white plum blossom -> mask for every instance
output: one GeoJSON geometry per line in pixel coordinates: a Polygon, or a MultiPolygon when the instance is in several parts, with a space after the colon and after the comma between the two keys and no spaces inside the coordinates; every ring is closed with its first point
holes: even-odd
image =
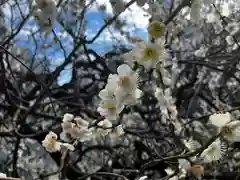
{"type": "Polygon", "coordinates": [[[112,126],[111,120],[110,122],[108,119],[105,119],[99,122],[98,123],[97,125],[104,128],[111,128],[112,126]]]}
{"type": "MultiPolygon", "coordinates": [[[[171,176],[176,172],[170,168],[166,168],[164,171],[166,172],[168,176],[171,176]]],[[[174,177],[169,178],[169,180],[178,180],[178,177],[176,176],[172,176],[174,177]]]]}
{"type": "Polygon", "coordinates": [[[178,159],[179,166],[178,164],[179,171],[178,176],[180,179],[181,179],[186,177],[187,173],[191,167],[191,165],[189,161],[185,159],[178,159]]]}
{"type": "Polygon", "coordinates": [[[234,44],[234,40],[232,36],[230,35],[228,35],[228,37],[227,35],[225,39],[228,44],[229,45],[233,45],[234,44]]]}
{"type": "Polygon", "coordinates": [[[163,89],[156,87],[155,92],[154,94],[160,105],[160,109],[164,117],[168,118],[170,117],[175,120],[178,114],[178,113],[177,109],[175,105],[175,101],[171,95],[171,90],[170,88],[166,88],[163,92],[163,89]]]}
{"type": "Polygon", "coordinates": [[[80,141],[81,142],[83,142],[91,139],[91,132],[88,128],[89,124],[89,122],[79,117],[76,117],[72,119],[72,116],[69,116],[69,114],[65,114],[63,119],[62,126],[63,131],[62,132],[60,135],[61,139],[67,142],[72,139],[76,139],[80,141]]]}
{"type": "Polygon", "coordinates": [[[189,161],[185,159],[178,159],[179,167],[179,169],[185,169],[183,170],[188,171],[190,169],[191,165],[189,161]]]}
{"type": "Polygon", "coordinates": [[[118,75],[118,79],[117,81],[119,86],[118,87],[122,89],[128,93],[130,93],[138,88],[138,81],[139,75],[134,71],[126,64],[121,64],[117,69],[118,75]]]}
{"type": "Polygon", "coordinates": [[[228,112],[224,113],[216,113],[210,116],[209,119],[210,123],[216,126],[223,137],[230,142],[239,142],[240,140],[240,121],[234,120],[235,121],[231,121],[231,114],[228,112]]]}
{"type": "Polygon", "coordinates": [[[57,15],[57,8],[55,0],[35,0],[37,7],[38,8],[36,12],[35,11],[35,16],[39,22],[42,29],[43,29],[49,33],[52,29],[52,25],[53,25],[56,19],[57,15]]]}
{"type": "Polygon", "coordinates": [[[101,103],[99,105],[98,109],[97,109],[100,114],[106,118],[110,120],[116,120],[119,114],[120,114],[124,107],[123,105],[119,105],[115,97],[113,99],[105,100],[101,101],[101,103]]]}
{"type": "Polygon", "coordinates": [[[108,78],[108,81],[104,89],[99,92],[99,96],[101,99],[101,101],[97,110],[101,115],[110,120],[116,120],[119,114],[124,109],[124,105],[117,102],[117,100],[115,94],[116,90],[118,86],[118,82],[116,81],[117,77],[117,75],[110,74],[108,78]]]}
{"type": "Polygon", "coordinates": [[[122,125],[118,125],[118,126],[114,128],[114,132],[115,132],[117,136],[120,136],[124,134],[125,133],[122,125]]]}
{"type": "Polygon", "coordinates": [[[129,64],[132,64],[132,62],[136,61],[140,64],[144,66],[146,69],[155,68],[157,63],[159,63],[164,60],[166,53],[165,55],[165,50],[164,43],[163,39],[157,39],[155,43],[144,41],[137,43],[135,49],[134,49],[126,55],[125,54],[124,58],[128,58],[125,60],[131,63],[129,64]],[[128,59],[130,58],[132,58],[133,59],[128,59]]]}
{"type": "Polygon", "coordinates": [[[206,57],[206,54],[208,50],[208,48],[204,46],[201,46],[199,49],[194,52],[194,55],[198,57],[206,57]]]}
{"type": "Polygon", "coordinates": [[[238,22],[230,22],[229,24],[228,22],[226,29],[229,33],[231,35],[235,35],[239,30],[239,26],[238,22]]]}
{"type": "Polygon", "coordinates": [[[115,145],[116,145],[121,141],[119,141],[121,136],[124,134],[125,134],[125,133],[121,124],[119,125],[116,127],[115,126],[112,132],[107,135],[109,135],[110,143],[110,144],[115,145]]]}
{"type": "Polygon", "coordinates": [[[132,105],[136,104],[138,99],[141,97],[141,93],[142,93],[140,89],[138,89],[138,73],[137,73],[130,68],[127,64],[121,64],[117,69],[118,74],[111,74],[109,75],[107,83],[104,89],[99,92],[99,96],[101,99],[101,101],[98,108],[98,111],[101,115],[110,120],[116,120],[118,116],[124,108],[125,105],[132,105]]]}
{"type": "Polygon", "coordinates": [[[108,80],[106,85],[104,89],[99,92],[99,97],[103,100],[110,100],[114,98],[115,94],[115,92],[118,86],[118,82],[116,81],[117,77],[117,75],[115,74],[111,74],[108,76],[108,80]]]}
{"type": "Polygon", "coordinates": [[[62,125],[63,131],[67,131],[69,129],[73,128],[74,124],[72,122],[73,118],[74,120],[74,115],[67,113],[66,114],[65,113],[62,121],[64,122],[60,125],[62,125]]]}
{"type": "Polygon", "coordinates": [[[74,150],[74,146],[70,144],[66,143],[64,143],[57,141],[58,138],[56,133],[55,133],[51,131],[46,135],[45,139],[42,142],[43,147],[45,147],[45,149],[49,152],[55,152],[59,151],[63,148],[68,149],[72,151],[74,150]]]}
{"type": "Polygon", "coordinates": [[[213,0],[195,0],[190,2],[193,2],[191,3],[191,7],[190,18],[193,23],[198,24],[200,19],[201,19],[202,15],[201,13],[201,9],[203,4],[205,5],[209,5],[211,4],[213,0]]]}
{"type": "Polygon", "coordinates": [[[112,125],[111,121],[107,120],[109,119],[105,119],[101,121],[97,124],[98,126],[96,130],[100,135],[104,136],[111,132],[112,130],[112,125]]]}
{"type": "Polygon", "coordinates": [[[112,75],[111,77],[112,81],[118,82],[117,83],[118,85],[115,92],[115,96],[117,101],[119,105],[123,104],[124,105],[133,105],[137,103],[137,101],[141,96],[141,91],[138,87],[138,83],[139,75],[134,71],[126,64],[121,64],[117,69],[118,75],[112,75]]]}
{"type": "Polygon", "coordinates": [[[212,114],[209,118],[210,123],[212,123],[214,125],[218,127],[223,127],[227,123],[231,121],[231,114],[228,112],[224,113],[216,113],[212,114]]]}
{"type": "MultiPolygon", "coordinates": [[[[178,159],[179,167],[178,165],[179,170],[178,174],[177,174],[169,179],[170,180],[177,180],[183,178],[185,178],[187,173],[187,172],[190,168],[191,167],[190,162],[185,159],[178,159]]],[[[168,176],[172,176],[175,172],[173,169],[169,168],[168,168],[164,170],[166,171],[164,172],[166,172],[168,176]]]]}
{"type": "Polygon", "coordinates": [[[68,121],[72,121],[74,119],[74,115],[67,113],[65,114],[64,114],[63,118],[63,122],[68,121]]]}
{"type": "Polygon", "coordinates": [[[201,147],[200,143],[197,141],[193,140],[192,136],[187,142],[187,140],[183,140],[183,142],[188,151],[192,152],[196,150],[201,147]]]}
{"type": "Polygon", "coordinates": [[[215,140],[212,144],[208,146],[208,148],[204,150],[201,154],[201,156],[205,162],[209,163],[211,162],[220,160],[225,154],[226,150],[226,146],[221,142],[219,138],[215,140]]]}
{"type": "Polygon", "coordinates": [[[46,135],[46,136],[44,140],[42,142],[43,147],[45,147],[45,149],[49,152],[55,152],[60,151],[61,147],[61,143],[57,141],[57,134],[51,131],[46,135]]]}
{"type": "Polygon", "coordinates": [[[73,145],[68,143],[61,143],[61,148],[65,148],[71,151],[74,151],[75,149],[73,145]]]}

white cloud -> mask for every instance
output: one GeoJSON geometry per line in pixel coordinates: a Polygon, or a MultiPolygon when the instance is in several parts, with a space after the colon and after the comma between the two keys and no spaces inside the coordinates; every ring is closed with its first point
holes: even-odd
{"type": "MultiPolygon", "coordinates": [[[[118,41],[122,43],[123,44],[129,44],[129,43],[126,37],[120,34],[121,33],[117,31],[112,28],[108,27],[110,28],[108,28],[102,32],[100,36],[96,39],[95,44],[108,44],[106,43],[113,44],[118,42],[118,41]]],[[[96,33],[97,32],[91,29],[87,29],[86,36],[87,34],[88,39],[90,39],[95,36],[96,33]]]]}
{"type": "MultiPolygon", "coordinates": [[[[121,14],[119,18],[126,21],[128,24],[132,24],[136,25],[137,28],[146,28],[148,24],[148,19],[150,18],[143,15],[146,14],[143,9],[137,6],[136,3],[134,3],[127,9],[122,13],[121,14]]],[[[93,6],[91,6],[90,11],[98,11],[98,7],[101,5],[105,5],[106,7],[106,13],[111,14],[113,13],[111,5],[109,2],[109,0],[97,0],[96,3],[93,4],[93,6]]],[[[129,2],[129,0],[124,0],[125,2],[129,2]]],[[[88,0],[89,3],[90,0],[88,0]]]]}

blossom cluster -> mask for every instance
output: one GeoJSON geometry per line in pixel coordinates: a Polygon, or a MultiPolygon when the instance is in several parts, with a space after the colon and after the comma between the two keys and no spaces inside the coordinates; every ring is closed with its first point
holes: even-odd
{"type": "MultiPolygon", "coordinates": [[[[167,68],[167,53],[165,47],[165,42],[164,35],[166,26],[160,21],[153,20],[149,24],[148,29],[149,37],[149,41],[141,41],[137,43],[135,48],[124,56],[125,64],[120,65],[117,69],[117,74],[109,74],[105,87],[99,93],[100,102],[97,110],[105,119],[96,123],[97,126],[90,126],[89,122],[79,117],[75,117],[71,114],[65,114],[63,118],[62,127],[62,132],[59,136],[63,142],[58,141],[57,136],[54,132],[50,132],[42,143],[45,148],[50,152],[54,152],[59,151],[63,148],[71,150],[74,150],[75,142],[82,142],[90,141],[97,136],[104,136],[111,134],[117,137],[121,136],[124,132],[122,125],[114,127],[112,122],[119,119],[125,107],[135,105],[141,97],[142,92],[139,88],[140,73],[134,69],[136,63],[144,67],[146,71],[154,70],[156,80],[161,79],[160,84],[158,81],[154,89],[154,94],[160,106],[161,118],[170,121],[177,126],[178,112],[172,92],[176,78],[177,72],[177,63],[171,58],[172,72],[170,73],[167,68]]],[[[197,178],[204,176],[204,164],[218,161],[223,158],[227,151],[227,143],[231,143],[239,141],[240,133],[240,122],[236,120],[232,120],[231,114],[228,112],[224,113],[214,113],[209,117],[209,121],[217,130],[216,137],[207,147],[203,146],[191,136],[189,140],[181,140],[185,148],[184,152],[196,152],[195,155],[188,157],[188,159],[178,159],[178,169],[167,168],[166,171],[171,180],[185,178],[188,173],[190,173],[197,178]],[[189,160],[195,163],[191,164],[189,160]]],[[[194,12],[194,8],[199,8],[199,0],[192,4],[192,12],[194,12]]],[[[144,5],[144,1],[137,1],[139,5],[144,5]]],[[[143,175],[142,179],[148,178],[143,175]]]]}
{"type": "Polygon", "coordinates": [[[132,51],[130,53],[134,59],[129,59],[128,64],[124,64],[120,65],[117,69],[117,74],[111,74],[108,76],[107,83],[104,89],[99,92],[99,96],[101,101],[97,110],[105,119],[97,123],[97,127],[90,127],[89,122],[85,120],[80,117],[74,117],[74,115],[68,113],[64,115],[62,125],[62,132],[60,135],[61,140],[65,142],[65,143],[58,141],[58,136],[54,132],[50,132],[45,138],[42,143],[46,150],[50,152],[54,152],[59,151],[63,148],[71,150],[74,150],[74,145],[68,143],[75,142],[82,142],[89,141],[95,137],[100,135],[103,136],[110,134],[115,137],[121,136],[124,132],[122,125],[118,125],[117,127],[113,127],[112,121],[117,120],[120,114],[123,110],[125,106],[135,105],[138,101],[141,96],[142,92],[139,88],[139,76],[138,72],[133,70],[131,65],[131,61],[137,59],[139,60],[138,63],[143,65],[146,69],[150,68],[154,68],[156,64],[160,61],[162,61],[163,55],[165,51],[162,37],[164,33],[164,24],[157,21],[153,21],[149,26],[148,30],[151,38],[154,38],[156,41],[148,43],[147,42],[141,43],[145,45],[143,46],[140,44],[132,51]]]}
{"type": "Polygon", "coordinates": [[[45,138],[42,142],[43,147],[49,152],[55,152],[68,149],[69,150],[74,151],[74,146],[79,142],[84,142],[93,140],[95,138],[109,134],[113,137],[116,138],[124,134],[124,129],[123,131],[122,125],[119,125],[113,129],[112,130],[113,127],[112,122],[106,119],[101,121],[97,123],[97,127],[90,127],[90,126],[89,122],[85,120],[80,117],[74,117],[74,115],[67,113],[66,113],[63,118],[61,126],[62,126],[62,131],[60,135],[60,138],[62,142],[58,141],[58,137],[57,134],[51,131],[47,134],[45,138]]]}
{"type": "Polygon", "coordinates": [[[35,17],[38,21],[41,29],[46,32],[49,33],[51,33],[52,27],[56,19],[57,15],[57,8],[55,0],[35,0],[36,8],[33,13],[35,17]]]}
{"type": "Polygon", "coordinates": [[[141,91],[138,87],[138,74],[130,68],[127,64],[122,64],[124,65],[120,65],[117,69],[118,74],[110,74],[108,78],[107,83],[104,89],[99,92],[99,96],[101,99],[100,106],[99,104],[98,112],[103,116],[109,120],[116,120],[118,116],[122,111],[126,105],[132,105],[136,104],[141,95],[141,91]]]}

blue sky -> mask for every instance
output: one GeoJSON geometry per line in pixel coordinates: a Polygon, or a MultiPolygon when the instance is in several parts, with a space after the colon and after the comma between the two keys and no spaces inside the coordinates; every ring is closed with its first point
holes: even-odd
{"type": "MultiPolygon", "coordinates": [[[[53,42],[53,35],[48,38],[44,38],[40,33],[36,33],[32,39],[31,32],[35,32],[38,30],[38,26],[34,18],[32,16],[25,24],[22,29],[16,37],[15,41],[18,46],[25,48],[32,54],[33,54],[37,48],[36,58],[43,59],[45,56],[51,63],[50,70],[54,70],[56,66],[60,65],[64,59],[63,52],[60,50],[58,42],[50,48],[43,48],[53,42]],[[36,48],[36,40],[39,47],[36,48]]],[[[147,39],[147,34],[146,29],[148,22],[148,17],[144,16],[145,12],[139,8],[135,3],[131,7],[121,14],[119,18],[126,21],[127,25],[125,26],[125,30],[129,31],[131,35],[138,36],[142,37],[143,39],[147,39]]],[[[88,22],[86,32],[87,39],[91,39],[104,24],[104,16],[112,14],[112,10],[111,6],[107,0],[97,0],[97,3],[92,6],[87,12],[85,16],[88,22]],[[99,11],[97,6],[105,4],[106,8],[106,12],[99,11]]],[[[125,37],[121,35],[119,31],[110,26],[104,30],[104,31],[94,43],[87,46],[92,49],[101,54],[108,51],[112,50],[114,44],[123,44],[128,45],[129,43],[125,37]]],[[[66,50],[67,56],[69,52],[70,53],[73,47],[72,44],[72,40],[68,33],[62,31],[63,29],[59,23],[54,23],[54,30],[61,41],[63,45],[66,50]]],[[[71,65],[66,67],[66,71],[62,71],[62,77],[58,79],[60,86],[71,79],[71,65]]],[[[3,7],[4,7],[4,12],[6,16],[5,24],[10,24],[10,18],[12,15],[9,7],[6,3],[3,7]]],[[[20,15],[19,11],[16,7],[13,12],[13,17],[14,21],[13,25],[17,26],[20,21],[19,16],[20,15]]],[[[22,11],[28,13],[28,8],[25,2],[28,0],[25,0],[21,6],[22,11]]],[[[11,3],[11,0],[8,1],[11,3]]]]}

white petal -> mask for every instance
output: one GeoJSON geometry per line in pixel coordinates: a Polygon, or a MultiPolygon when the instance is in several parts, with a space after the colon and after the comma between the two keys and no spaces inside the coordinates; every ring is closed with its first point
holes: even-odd
{"type": "Polygon", "coordinates": [[[228,111],[227,113],[223,113],[222,115],[222,113],[218,114],[216,113],[214,114],[209,117],[209,121],[214,125],[220,128],[227,124],[227,123],[231,121],[231,115],[228,111]]]}
{"type": "Polygon", "coordinates": [[[124,105],[120,104],[117,105],[117,111],[116,109],[117,114],[120,114],[123,110],[124,109],[124,105]]]}
{"type": "Polygon", "coordinates": [[[115,133],[116,131],[117,136],[120,136],[124,134],[124,131],[122,125],[117,126],[115,129],[115,133]]]}
{"type": "Polygon", "coordinates": [[[61,145],[72,151],[76,150],[75,149],[74,146],[68,143],[62,143],[61,145]]]}
{"type": "Polygon", "coordinates": [[[57,137],[57,134],[51,131],[50,131],[46,137],[46,139],[51,138],[52,139],[53,138],[57,139],[58,135],[57,137]]]}
{"type": "Polygon", "coordinates": [[[218,139],[214,141],[211,145],[209,145],[207,149],[206,149],[202,152],[201,157],[203,157],[204,161],[208,163],[213,161],[217,161],[221,159],[225,153],[226,151],[226,147],[225,145],[221,143],[220,139],[218,137],[218,139]]]}
{"type": "Polygon", "coordinates": [[[135,95],[136,99],[142,98],[141,97],[143,93],[140,89],[137,88],[135,92],[135,95]]]}
{"type": "Polygon", "coordinates": [[[155,91],[154,96],[155,94],[156,99],[158,99],[158,100],[163,97],[163,93],[162,89],[158,88],[156,88],[155,91]]]}
{"type": "Polygon", "coordinates": [[[168,168],[164,170],[167,174],[169,176],[174,174],[175,172],[170,168],[168,168]]]}
{"type": "Polygon", "coordinates": [[[74,115],[68,113],[64,114],[63,121],[64,122],[68,121],[66,122],[68,122],[72,120],[73,120],[74,116],[74,115]]]}
{"type": "Polygon", "coordinates": [[[110,92],[113,93],[116,89],[118,85],[117,82],[118,84],[119,78],[117,74],[110,74],[108,78],[108,80],[107,84],[105,88],[106,89],[110,92]]]}
{"type": "Polygon", "coordinates": [[[65,132],[61,132],[60,135],[60,139],[66,142],[70,142],[71,140],[71,139],[67,133],[65,132]]]}
{"type": "Polygon", "coordinates": [[[0,173],[0,178],[7,178],[6,174],[2,173],[0,173]]]}
{"type": "Polygon", "coordinates": [[[132,71],[133,72],[131,68],[126,64],[121,64],[123,65],[120,65],[117,69],[118,74],[121,76],[127,76],[131,75],[132,71]]]}
{"type": "Polygon", "coordinates": [[[119,78],[117,74],[110,74],[108,77],[108,84],[114,84],[114,82],[118,82],[119,78]]]}
{"type": "Polygon", "coordinates": [[[190,151],[194,151],[199,148],[201,147],[199,146],[201,146],[199,142],[196,141],[191,138],[187,141],[185,140],[183,140],[183,141],[186,148],[190,151]]]}
{"type": "Polygon", "coordinates": [[[227,126],[235,128],[240,127],[240,121],[236,120],[237,121],[232,121],[228,123],[227,122],[227,126]]]}
{"type": "Polygon", "coordinates": [[[107,90],[105,89],[101,90],[99,93],[99,97],[103,100],[108,99],[109,98],[109,94],[107,90]]]}
{"type": "Polygon", "coordinates": [[[55,149],[58,151],[60,151],[61,148],[61,144],[63,143],[57,142],[56,141],[55,149]]]}
{"type": "Polygon", "coordinates": [[[112,127],[112,123],[107,119],[104,120],[99,122],[98,125],[99,126],[103,127],[104,128],[111,128],[112,127]]]}
{"type": "Polygon", "coordinates": [[[190,169],[191,165],[189,161],[185,159],[178,159],[179,164],[179,168],[182,169],[186,170],[186,171],[190,169]]]}
{"type": "Polygon", "coordinates": [[[78,128],[88,128],[89,124],[89,122],[85,120],[80,117],[78,117],[74,118],[74,119],[80,127],[78,128]]]}
{"type": "Polygon", "coordinates": [[[167,77],[163,77],[163,83],[167,86],[171,85],[172,79],[167,77]]]}
{"type": "Polygon", "coordinates": [[[145,180],[149,177],[145,176],[143,176],[138,179],[140,180],[145,180]]]}
{"type": "Polygon", "coordinates": [[[141,64],[148,70],[154,67],[155,67],[156,63],[155,63],[152,61],[146,61],[142,62],[139,62],[139,64],[141,64]]]}
{"type": "Polygon", "coordinates": [[[91,140],[93,137],[92,129],[88,129],[88,131],[87,131],[83,134],[82,134],[80,138],[79,136],[79,141],[82,142],[91,140]]]}
{"type": "Polygon", "coordinates": [[[230,142],[240,142],[240,121],[232,121],[228,123],[225,127],[229,128],[230,130],[231,128],[231,133],[224,134],[224,138],[225,138],[230,142]]]}

